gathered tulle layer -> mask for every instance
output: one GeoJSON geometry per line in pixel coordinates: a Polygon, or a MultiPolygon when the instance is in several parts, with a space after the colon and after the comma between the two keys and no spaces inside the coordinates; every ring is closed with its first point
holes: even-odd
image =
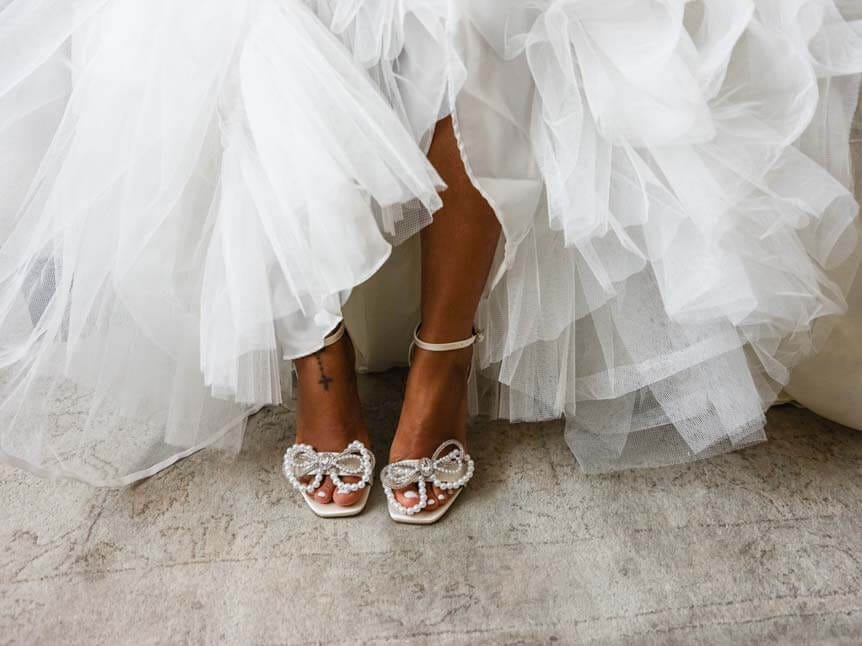
{"type": "Polygon", "coordinates": [[[392,242],[418,230],[438,206],[441,181],[373,83],[302,2],[175,2],[14,0],[0,14],[0,153],[11,162],[0,169],[0,444],[4,458],[45,473],[115,484],[139,477],[238,428],[253,408],[280,401],[291,384],[282,378],[282,360],[314,352],[341,317],[341,308],[352,288],[373,274],[389,256],[392,242]],[[413,202],[423,207],[407,220],[400,205],[413,202]]]}
{"type": "MultiPolygon", "coordinates": [[[[518,207],[502,218],[507,234],[507,270],[493,288],[483,312],[491,341],[482,357],[518,395],[497,402],[497,412],[505,417],[530,419],[546,412],[567,414],[569,444],[587,470],[653,465],[705,456],[762,439],[763,413],[789,378],[789,369],[812,350],[815,322],[844,311],[844,289],[827,272],[844,262],[855,263],[857,206],[847,182],[849,128],[859,93],[862,35],[828,2],[766,2],[551,2],[530,17],[514,2],[507,32],[495,31],[500,17],[478,12],[473,23],[500,58],[528,68],[533,103],[515,127],[527,134],[542,192],[530,229],[518,207]],[[537,380],[548,388],[535,398],[537,380]],[[523,17],[523,32],[510,28],[523,17]]],[[[484,157],[473,169],[480,176],[489,175],[484,157]]],[[[512,93],[511,115],[523,100],[512,93]]]]}
{"type": "Polygon", "coordinates": [[[567,440],[584,468],[593,471],[662,464],[704,457],[764,439],[764,414],[788,379],[790,368],[813,351],[834,317],[846,309],[844,295],[858,262],[857,205],[850,190],[848,133],[858,101],[862,54],[862,23],[849,6],[826,0],[749,0],[685,2],[681,0],[617,0],[473,1],[450,6],[440,29],[427,26],[427,3],[378,0],[328,0],[330,25],[369,70],[391,60],[387,73],[400,80],[412,57],[403,37],[409,24],[424,23],[426,34],[446,33],[437,40],[438,56],[428,56],[422,79],[449,76],[449,104],[468,171],[499,217],[506,237],[478,316],[488,340],[478,349],[472,409],[515,421],[567,417],[567,440]]]}
{"type": "MultiPolygon", "coordinates": [[[[39,472],[107,484],[129,482],[220,438],[234,438],[251,409],[280,399],[289,385],[281,360],[314,351],[338,319],[350,291],[379,268],[393,248],[431,220],[441,182],[423,156],[440,117],[452,116],[467,171],[499,217],[504,234],[477,318],[487,340],[476,351],[471,409],[516,421],[566,417],[568,441],[583,467],[591,471],[663,464],[703,457],[763,439],[764,415],[799,359],[809,354],[845,305],[844,295],[858,262],[857,205],[851,193],[848,142],[862,74],[862,17],[852,3],[827,0],[307,0],[148,2],[125,0],[0,0],[0,157],[17,162],[0,166],[0,455],[39,472]]],[[[399,301],[379,295],[365,300],[392,309],[399,301]]]]}

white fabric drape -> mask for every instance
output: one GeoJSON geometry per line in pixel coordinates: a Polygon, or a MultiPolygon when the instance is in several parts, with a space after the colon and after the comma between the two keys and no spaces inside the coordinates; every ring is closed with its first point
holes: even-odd
{"type": "MultiPolygon", "coordinates": [[[[855,429],[862,430],[862,274],[858,273],[852,280],[854,266],[849,262],[843,269],[845,275],[840,279],[852,284],[848,296],[848,312],[836,320],[820,352],[804,361],[794,370],[787,391],[797,402],[826,418],[855,429]]],[[[857,198],[862,198],[862,113],[857,113],[854,130],[851,136],[851,148],[857,198]]],[[[862,17],[862,7],[858,7],[857,13],[862,17]]]]}
{"type": "Polygon", "coordinates": [[[389,105],[343,47],[302,2],[273,0],[152,0],[13,0],[0,11],[0,436],[0,457],[44,475],[77,478],[95,484],[123,484],[148,475],[198,448],[240,431],[248,414],[265,403],[279,403],[290,386],[282,361],[314,351],[341,318],[341,307],[354,286],[373,275],[391,254],[392,241],[416,232],[440,203],[441,181],[389,105]],[[423,207],[425,220],[400,206],[411,201],[423,207]]]}
{"type": "MultiPolygon", "coordinates": [[[[697,459],[763,440],[764,413],[788,381],[791,367],[815,350],[843,309],[850,276],[858,264],[857,205],[849,189],[848,139],[862,65],[859,8],[851,3],[760,0],[716,2],[550,0],[535,2],[477,0],[450,4],[447,37],[436,44],[440,56],[423,55],[430,68],[445,58],[450,80],[450,110],[455,118],[465,164],[500,218],[506,237],[478,318],[489,340],[479,348],[473,409],[515,421],[566,416],[568,441],[583,467],[592,472],[697,459]]],[[[402,57],[415,61],[438,33],[429,17],[429,3],[380,0],[315,0],[318,11],[400,107],[399,87],[420,88],[401,67],[402,57]],[[418,24],[426,38],[398,40],[418,24]]],[[[423,90],[434,99],[440,94],[433,82],[423,90]]]]}
{"type": "Polygon", "coordinates": [[[203,446],[237,441],[249,412],[290,395],[287,360],[317,350],[355,287],[374,276],[347,306],[366,369],[377,369],[400,359],[418,307],[415,256],[394,249],[430,222],[443,186],[424,155],[438,119],[451,114],[470,177],[492,205],[505,233],[477,317],[487,339],[477,349],[470,409],[517,421],[567,417],[567,439],[584,470],[600,471],[697,459],[763,440],[764,412],[847,306],[846,295],[858,258],[858,205],[850,189],[848,141],[862,74],[862,19],[858,0],[56,0],[0,0],[0,459],[46,475],[116,486],[144,477],[203,446]],[[375,274],[389,258],[389,273],[375,274]]]}

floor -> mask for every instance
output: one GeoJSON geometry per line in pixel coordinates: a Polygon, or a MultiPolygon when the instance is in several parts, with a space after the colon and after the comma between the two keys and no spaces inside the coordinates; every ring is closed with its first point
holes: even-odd
{"type": "MultiPolygon", "coordinates": [[[[292,438],[292,413],[267,409],[256,418],[238,459],[206,451],[133,488],[109,491],[43,481],[0,466],[0,644],[348,644],[536,644],[540,643],[665,644],[860,643],[862,634],[862,434],[829,423],[805,411],[785,406],[770,413],[770,443],[698,464],[605,476],[583,476],[577,469],[556,424],[530,425],[478,424],[472,436],[472,452],[480,468],[469,490],[443,524],[424,529],[392,525],[385,516],[382,491],[376,487],[368,513],[350,521],[321,521],[310,515],[279,474],[280,454],[292,438]]],[[[364,379],[363,387],[378,448],[385,446],[397,416],[398,373],[364,379]]]]}

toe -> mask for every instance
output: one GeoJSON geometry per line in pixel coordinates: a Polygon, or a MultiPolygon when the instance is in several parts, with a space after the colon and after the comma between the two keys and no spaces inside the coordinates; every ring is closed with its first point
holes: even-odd
{"type": "MultiPolygon", "coordinates": [[[[332,495],[332,500],[338,505],[344,507],[349,507],[359,502],[364,492],[363,488],[359,490],[347,493],[341,493],[335,490],[332,495]]],[[[357,477],[343,477],[342,481],[347,484],[358,483],[361,479],[357,477]]]]}
{"type": "Polygon", "coordinates": [[[419,494],[417,486],[412,486],[404,489],[395,491],[394,494],[397,501],[403,506],[407,508],[415,506],[419,501],[419,494]]]}
{"type": "Polygon", "coordinates": [[[438,505],[442,505],[446,503],[449,499],[449,495],[447,491],[441,489],[435,484],[430,490],[428,495],[429,501],[433,498],[438,505]]]}
{"type": "Polygon", "coordinates": [[[328,504],[332,502],[335,486],[330,477],[327,477],[319,488],[313,492],[313,499],[320,504],[328,504]]]}

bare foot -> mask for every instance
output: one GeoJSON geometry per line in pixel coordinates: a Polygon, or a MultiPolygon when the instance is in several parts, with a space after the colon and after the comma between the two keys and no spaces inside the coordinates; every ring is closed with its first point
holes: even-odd
{"type": "MultiPolygon", "coordinates": [[[[307,444],[321,452],[341,452],[354,440],[358,440],[370,448],[369,436],[362,414],[355,372],[355,352],[351,341],[346,334],[340,341],[310,356],[295,360],[298,377],[298,409],[296,421],[296,442],[307,444]]],[[[356,504],[362,495],[362,491],[338,493],[332,479],[328,476],[313,494],[317,503],[327,504],[333,502],[341,507],[356,504]]],[[[360,481],[357,477],[343,477],[343,482],[350,483],[360,481]]]]}
{"type": "MultiPolygon", "coordinates": [[[[472,348],[446,352],[432,352],[416,349],[407,381],[404,402],[399,423],[390,451],[390,464],[402,460],[430,457],[444,441],[454,439],[466,446],[468,414],[467,409],[467,382],[472,354],[472,348]]],[[[416,485],[394,492],[396,500],[405,507],[413,507],[420,497],[416,485]]],[[[427,491],[427,509],[431,510],[448,499],[450,493],[433,486],[427,491]]]]}

